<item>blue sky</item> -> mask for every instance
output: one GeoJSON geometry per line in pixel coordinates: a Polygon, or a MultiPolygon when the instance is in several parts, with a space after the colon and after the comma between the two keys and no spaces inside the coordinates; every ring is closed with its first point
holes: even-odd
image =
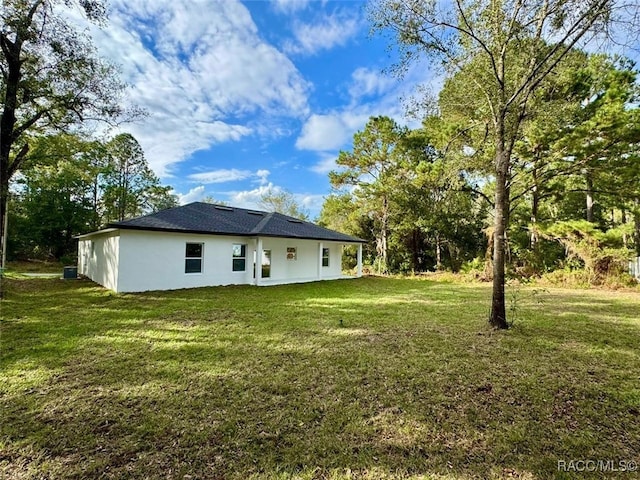
{"type": "Polygon", "coordinates": [[[183,204],[209,196],[239,207],[255,208],[264,191],[288,190],[315,218],[331,188],[327,177],[341,149],[349,149],[354,132],[362,129],[371,115],[387,115],[407,125],[402,99],[412,95],[419,84],[437,94],[443,81],[424,64],[414,64],[401,80],[382,72],[396,61],[383,36],[370,37],[364,1],[294,0],[110,0],[110,23],[101,29],[91,26],[90,31],[100,54],[120,66],[123,80],[130,85],[124,101],[144,108],[149,114],[144,120],[125,126],[122,130],[132,133],[143,146],[149,164],[165,184],[171,185],[183,204]]]}
{"type": "Polygon", "coordinates": [[[401,80],[381,72],[394,62],[384,37],[370,37],[364,1],[285,0],[268,1],[147,0],[111,0],[109,25],[91,32],[100,54],[120,66],[123,80],[130,84],[126,101],[147,109],[148,118],[122,128],[135,136],[143,146],[148,162],[164,183],[172,185],[184,204],[209,196],[241,207],[255,207],[263,191],[286,189],[314,216],[318,214],[325,196],[331,192],[328,176],[340,149],[349,149],[353,133],[363,128],[370,115],[388,115],[405,124],[402,97],[410,93],[416,84],[430,80],[429,70],[416,68],[401,80]]]}

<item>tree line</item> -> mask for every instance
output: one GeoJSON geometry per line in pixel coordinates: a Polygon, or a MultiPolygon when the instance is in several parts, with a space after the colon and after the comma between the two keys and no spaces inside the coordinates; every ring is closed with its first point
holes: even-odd
{"type": "Polygon", "coordinates": [[[111,222],[119,221],[178,205],[177,197],[171,193],[171,187],[162,185],[147,163],[142,148],[132,135],[124,133],[105,141],[85,139],[76,134],[61,134],[39,137],[33,141],[30,150],[23,163],[10,194],[7,250],[9,258],[71,259],[75,257],[77,246],[75,235],[97,230],[111,222]]]}
{"type": "MultiPolygon", "coordinates": [[[[508,328],[505,303],[505,285],[509,243],[508,235],[515,207],[513,202],[522,172],[519,164],[524,158],[518,155],[519,144],[527,141],[526,129],[531,119],[544,110],[554,82],[579,54],[580,48],[589,45],[604,50],[607,45],[637,45],[639,28],[638,19],[639,6],[636,1],[594,0],[459,0],[452,2],[413,0],[374,0],[370,3],[369,15],[374,31],[387,34],[400,57],[394,69],[399,76],[427,61],[446,75],[445,94],[439,94],[438,106],[444,118],[454,120],[449,143],[467,136],[472,140],[467,149],[477,158],[476,166],[467,170],[490,179],[493,185],[491,237],[492,297],[489,324],[498,329],[508,328]]],[[[592,155],[600,143],[596,135],[592,146],[585,147],[585,169],[589,170],[587,158],[598,158],[592,155]]]]}
{"type": "MultiPolygon", "coordinates": [[[[506,191],[509,207],[505,239],[507,272],[525,278],[573,266],[584,271],[592,283],[623,272],[631,255],[640,255],[640,128],[639,89],[635,67],[627,59],[573,50],[565,64],[538,89],[514,144],[506,191]]],[[[491,279],[496,180],[492,167],[493,137],[479,115],[480,107],[464,69],[447,79],[438,99],[437,113],[426,117],[418,129],[407,129],[388,117],[371,117],[365,128],[354,136],[352,150],[339,152],[336,170],[329,174],[335,192],[326,199],[319,219],[323,224],[368,239],[367,257],[374,272],[421,272],[430,270],[476,268],[481,276],[491,279]]],[[[466,69],[478,68],[472,61],[466,69]]]]}

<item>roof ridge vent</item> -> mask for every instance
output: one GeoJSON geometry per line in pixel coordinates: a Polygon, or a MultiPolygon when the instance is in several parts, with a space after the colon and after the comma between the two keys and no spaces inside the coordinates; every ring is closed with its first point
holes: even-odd
{"type": "Polygon", "coordinates": [[[214,208],[218,210],[231,211],[233,211],[233,208],[228,206],[220,205],[214,205],[214,208]]]}
{"type": "Polygon", "coordinates": [[[247,210],[247,213],[253,215],[255,215],[264,216],[265,213],[260,211],[247,210]]]}
{"type": "Polygon", "coordinates": [[[301,220],[293,218],[290,218],[286,220],[291,223],[301,223],[299,224],[305,223],[301,220]]]}

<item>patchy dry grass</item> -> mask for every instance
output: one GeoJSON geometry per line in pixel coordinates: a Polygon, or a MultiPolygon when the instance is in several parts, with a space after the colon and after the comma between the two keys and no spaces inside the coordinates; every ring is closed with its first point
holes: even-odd
{"type": "Polygon", "coordinates": [[[64,267],[62,263],[54,261],[38,261],[35,260],[31,261],[18,261],[8,262],[6,271],[10,273],[45,273],[58,274],[62,275],[64,267]]]}
{"type": "Polygon", "coordinates": [[[7,299],[1,303],[0,440],[0,476],[7,478],[135,478],[326,479],[611,478],[633,478],[629,472],[557,472],[558,460],[640,461],[640,294],[552,289],[535,295],[525,288],[519,293],[516,325],[509,332],[491,332],[485,324],[489,295],[487,286],[404,279],[373,278],[264,288],[230,287],[115,295],[86,281],[14,278],[7,281],[7,299]]]}

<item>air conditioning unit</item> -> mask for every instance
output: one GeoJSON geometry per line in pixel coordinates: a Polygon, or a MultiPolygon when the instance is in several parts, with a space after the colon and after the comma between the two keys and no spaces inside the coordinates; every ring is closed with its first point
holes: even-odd
{"type": "Polygon", "coordinates": [[[63,274],[63,278],[66,279],[78,279],[77,268],[76,266],[65,266],[64,269],[63,274]]]}

